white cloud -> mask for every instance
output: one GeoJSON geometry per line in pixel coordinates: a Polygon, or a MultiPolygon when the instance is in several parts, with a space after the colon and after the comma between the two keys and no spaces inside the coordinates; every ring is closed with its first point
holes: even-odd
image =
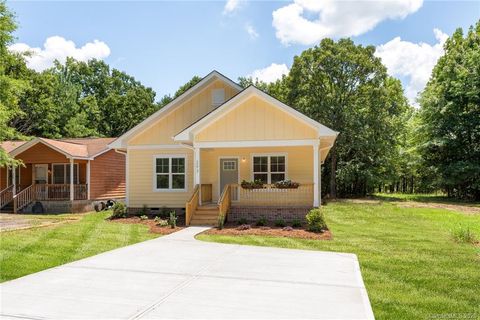
{"type": "Polygon", "coordinates": [[[273,12],[273,25],[276,30],[276,37],[285,45],[296,43],[307,45],[315,44],[325,37],[343,37],[356,36],[364,33],[372,29],[380,22],[387,19],[403,19],[408,15],[418,10],[423,5],[423,0],[385,0],[347,1],[325,0],[320,1],[314,0],[294,0],[294,2],[278,9],[273,12]]]}
{"type": "Polygon", "coordinates": [[[259,37],[259,35],[257,31],[255,29],[251,24],[247,23],[245,26],[245,29],[250,37],[250,38],[254,40],[255,39],[259,37]]]}
{"type": "Polygon", "coordinates": [[[415,43],[404,41],[397,37],[382,45],[377,46],[376,55],[382,59],[382,61],[386,66],[390,75],[398,77],[404,77],[407,81],[405,92],[407,97],[412,104],[416,105],[415,100],[419,92],[423,90],[430,77],[432,70],[440,56],[444,54],[443,45],[449,36],[438,29],[433,29],[437,43],[431,45],[423,42],[415,43]]]}
{"type": "Polygon", "coordinates": [[[254,70],[251,74],[247,75],[247,77],[251,77],[253,80],[257,79],[264,82],[269,83],[274,82],[279,79],[284,75],[288,74],[289,70],[289,68],[285,65],[287,64],[280,64],[272,63],[271,65],[265,68],[261,69],[254,70]]]}
{"type": "Polygon", "coordinates": [[[53,66],[54,60],[58,60],[62,63],[64,63],[67,57],[72,57],[77,60],[82,61],[86,61],[93,58],[100,59],[108,57],[111,52],[107,44],[101,41],[97,40],[87,43],[81,47],[77,48],[74,42],[59,36],[53,36],[46,39],[43,48],[35,47],[31,47],[24,43],[16,43],[8,47],[10,51],[22,53],[27,51],[32,52],[30,56],[26,57],[28,67],[37,71],[41,71],[53,66]]]}
{"type": "Polygon", "coordinates": [[[228,14],[232,13],[236,10],[240,8],[241,4],[241,0],[227,0],[226,5],[225,3],[223,14],[228,14]]]}

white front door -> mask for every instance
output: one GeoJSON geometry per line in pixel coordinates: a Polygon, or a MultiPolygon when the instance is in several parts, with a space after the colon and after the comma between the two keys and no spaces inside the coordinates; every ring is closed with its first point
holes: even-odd
{"type": "Polygon", "coordinates": [[[48,164],[35,164],[34,167],[34,182],[37,184],[48,184],[48,164]]]}

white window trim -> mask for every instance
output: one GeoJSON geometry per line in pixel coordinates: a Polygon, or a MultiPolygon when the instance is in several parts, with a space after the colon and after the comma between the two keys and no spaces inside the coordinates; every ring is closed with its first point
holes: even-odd
{"type": "MultiPolygon", "coordinates": [[[[54,173],[54,169],[56,165],[62,165],[65,167],[64,172],[64,183],[62,184],[70,184],[69,182],[67,183],[67,173],[66,166],[70,166],[70,163],[52,163],[51,166],[52,170],[51,179],[52,184],[58,184],[54,182],[54,177],[55,177],[54,173]]],[[[79,169],[80,171],[79,163],[74,163],[74,166],[77,166],[77,172],[76,176],[77,184],[80,184],[79,175],[79,169]]],[[[47,168],[47,172],[49,172],[48,171],[48,167],[47,168]]],[[[47,173],[47,178],[48,176],[48,174],[49,173],[47,173]]]]}
{"type": "Polygon", "coordinates": [[[267,184],[271,184],[271,174],[272,174],[270,166],[272,156],[284,156],[285,158],[285,180],[288,180],[288,153],[254,153],[252,154],[251,155],[251,178],[252,182],[254,179],[254,157],[268,157],[267,166],[268,166],[267,179],[267,184]]]}
{"type": "Polygon", "coordinates": [[[222,170],[225,171],[236,171],[237,169],[237,162],[239,161],[228,160],[230,159],[224,159],[223,163],[222,163],[223,165],[222,170]],[[233,168],[226,168],[225,165],[227,163],[231,163],[233,164],[233,168]]]}
{"type": "Polygon", "coordinates": [[[153,167],[152,165],[153,172],[152,177],[153,175],[153,192],[187,192],[188,188],[188,159],[187,154],[158,154],[153,156],[153,167]],[[172,186],[172,171],[171,173],[172,158],[183,158],[185,165],[185,170],[184,174],[185,178],[185,187],[182,189],[173,189],[172,186]],[[157,179],[156,164],[156,160],[162,158],[169,158],[169,187],[168,189],[157,188],[156,177],[157,179]]]}

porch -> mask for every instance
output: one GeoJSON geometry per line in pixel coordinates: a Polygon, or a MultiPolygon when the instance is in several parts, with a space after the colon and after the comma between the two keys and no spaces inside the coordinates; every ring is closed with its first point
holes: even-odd
{"type": "Polygon", "coordinates": [[[308,209],[319,205],[320,199],[319,189],[320,153],[319,144],[312,141],[304,142],[284,142],[284,146],[245,147],[199,148],[194,148],[194,189],[191,197],[186,205],[186,223],[196,225],[217,224],[220,215],[228,219],[232,212],[248,212],[252,214],[256,211],[265,213],[269,207],[274,211],[283,210],[294,211],[301,208],[304,212],[297,216],[303,218],[308,209]]]}

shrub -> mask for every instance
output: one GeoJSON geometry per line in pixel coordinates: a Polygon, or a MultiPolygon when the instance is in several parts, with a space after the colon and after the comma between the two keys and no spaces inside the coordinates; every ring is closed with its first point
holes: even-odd
{"type": "Polygon", "coordinates": [[[256,223],[256,226],[265,226],[267,223],[267,219],[264,217],[262,217],[258,219],[256,223]]]}
{"type": "Polygon", "coordinates": [[[282,228],[286,226],[286,223],[284,219],[278,219],[276,220],[275,220],[274,224],[276,227],[280,227],[282,228]]]}
{"type": "Polygon", "coordinates": [[[301,228],[302,226],[302,221],[298,219],[296,219],[292,221],[291,226],[294,228],[301,228]]]}
{"type": "Polygon", "coordinates": [[[452,235],[455,241],[461,243],[468,243],[473,244],[477,242],[477,239],[475,235],[472,231],[469,226],[460,225],[455,228],[451,230],[452,235]]]}
{"type": "Polygon", "coordinates": [[[176,212],[173,210],[171,210],[169,215],[169,219],[168,221],[171,227],[172,228],[176,228],[176,223],[177,219],[176,212]]]}
{"type": "Polygon", "coordinates": [[[111,218],[114,219],[121,218],[125,218],[127,215],[127,208],[125,204],[121,202],[117,202],[113,205],[112,210],[112,214],[111,218]]]}
{"type": "Polygon", "coordinates": [[[147,205],[145,203],[142,207],[142,212],[141,210],[142,215],[147,215],[149,213],[149,209],[147,205]]]}
{"type": "Polygon", "coordinates": [[[170,213],[169,209],[164,206],[164,207],[161,208],[160,213],[160,217],[163,219],[168,219],[170,215],[170,213]]]}
{"type": "Polygon", "coordinates": [[[308,230],[314,232],[322,232],[328,229],[326,224],[324,215],[322,211],[320,209],[316,208],[309,211],[309,212],[306,216],[307,226],[308,224],[308,230]]]}
{"type": "Polygon", "coordinates": [[[238,224],[241,225],[248,224],[248,222],[246,218],[241,218],[240,220],[239,218],[238,224]]]}
{"type": "Polygon", "coordinates": [[[295,189],[299,187],[301,185],[297,182],[294,182],[290,180],[283,180],[275,183],[275,187],[281,189],[295,189]]]}
{"type": "Polygon", "coordinates": [[[248,224],[243,224],[239,226],[235,229],[240,230],[247,230],[251,228],[252,227],[248,224]]]}
{"type": "Polygon", "coordinates": [[[164,227],[168,226],[169,224],[168,220],[162,219],[161,217],[157,216],[154,220],[157,226],[164,227]]]}
{"type": "Polygon", "coordinates": [[[141,215],[140,218],[142,220],[148,220],[148,216],[146,215],[141,215]]]}
{"type": "Polygon", "coordinates": [[[223,229],[225,220],[225,216],[222,214],[223,215],[219,215],[218,220],[218,229],[221,230],[223,229]]]}

